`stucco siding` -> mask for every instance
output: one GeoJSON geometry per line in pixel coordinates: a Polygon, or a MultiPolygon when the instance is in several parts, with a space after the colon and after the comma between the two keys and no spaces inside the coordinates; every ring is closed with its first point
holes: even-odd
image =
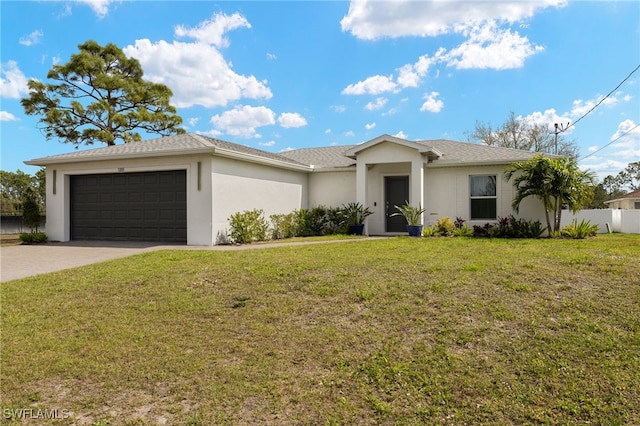
{"type": "Polygon", "coordinates": [[[356,177],[355,168],[343,171],[327,172],[314,172],[309,175],[309,204],[305,207],[310,208],[318,206],[333,207],[339,207],[344,204],[356,201],[356,177]]]}
{"type": "Polygon", "coordinates": [[[215,244],[222,242],[228,232],[228,218],[235,213],[256,209],[262,209],[267,220],[271,214],[285,214],[308,205],[308,177],[306,173],[274,168],[215,156],[212,161],[211,177],[212,187],[212,225],[215,244]]]}
{"type": "Polygon", "coordinates": [[[51,241],[70,241],[70,175],[77,175],[111,173],[127,173],[166,170],[186,170],[187,178],[187,243],[191,245],[202,245],[211,244],[211,195],[210,186],[205,179],[200,179],[200,190],[198,190],[198,163],[200,162],[201,174],[206,169],[209,157],[193,156],[176,156],[159,158],[114,160],[95,162],[84,162],[57,164],[48,165],[46,169],[47,177],[47,218],[46,231],[51,241]]]}
{"type": "Polygon", "coordinates": [[[535,220],[541,220],[544,224],[544,213],[540,203],[536,200],[526,200],[521,204],[520,215],[514,212],[511,205],[515,194],[515,190],[510,182],[506,182],[503,177],[504,166],[479,166],[465,167],[433,168],[427,167],[425,173],[425,225],[433,225],[440,217],[449,216],[453,221],[457,217],[463,218],[470,226],[483,224],[492,220],[471,220],[470,185],[470,176],[496,175],[496,194],[497,198],[496,211],[498,217],[504,217],[513,214],[518,217],[535,220]]]}

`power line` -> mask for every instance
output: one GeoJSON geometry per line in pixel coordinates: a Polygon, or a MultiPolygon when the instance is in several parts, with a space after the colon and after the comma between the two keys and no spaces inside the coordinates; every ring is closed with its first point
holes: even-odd
{"type": "Polygon", "coordinates": [[[640,124],[635,125],[635,126],[607,144],[595,151],[579,159],[578,161],[581,161],[587,158],[606,148],[607,147],[620,139],[630,133],[634,130],[640,126],[640,124]]]}
{"type": "Polygon", "coordinates": [[[640,64],[635,69],[612,90],[606,95],[598,102],[592,108],[579,118],[572,123],[566,128],[564,130],[574,126],[581,120],[589,114],[596,108],[605,100],[610,96],[628,80],[634,73],[640,69],[640,64]]]}

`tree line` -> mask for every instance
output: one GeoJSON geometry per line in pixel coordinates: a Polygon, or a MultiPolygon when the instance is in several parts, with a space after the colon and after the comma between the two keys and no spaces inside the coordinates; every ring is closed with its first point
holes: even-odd
{"type": "Polygon", "coordinates": [[[22,216],[26,200],[33,201],[39,208],[41,213],[45,213],[46,178],[45,169],[41,168],[34,176],[19,170],[15,172],[0,170],[0,208],[2,216],[22,216]]]}

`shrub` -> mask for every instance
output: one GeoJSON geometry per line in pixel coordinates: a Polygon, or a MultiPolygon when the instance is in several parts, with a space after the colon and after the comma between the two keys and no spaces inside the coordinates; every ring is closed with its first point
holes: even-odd
{"type": "Polygon", "coordinates": [[[22,215],[22,220],[24,225],[37,232],[40,224],[41,217],[40,213],[40,209],[35,199],[35,193],[30,187],[27,191],[23,200],[22,207],[23,210],[22,215]]]}
{"type": "Polygon", "coordinates": [[[473,236],[476,237],[488,237],[490,236],[490,232],[494,225],[490,223],[486,223],[483,225],[474,225],[473,228],[473,236]]]}
{"type": "Polygon", "coordinates": [[[458,216],[454,222],[455,228],[461,228],[465,225],[464,224],[466,221],[462,218],[458,216]]]}
{"type": "Polygon", "coordinates": [[[32,232],[28,233],[21,233],[19,236],[20,241],[26,244],[38,244],[47,242],[48,240],[46,233],[42,232],[32,232]]]}
{"type": "Polygon", "coordinates": [[[229,224],[231,228],[230,237],[234,243],[239,244],[249,243],[255,241],[262,241],[266,239],[269,225],[263,216],[263,210],[259,209],[252,210],[248,210],[241,213],[234,213],[229,219],[229,224]]]}
{"type": "Polygon", "coordinates": [[[455,230],[455,225],[453,221],[447,216],[440,218],[436,221],[435,227],[438,234],[442,236],[448,236],[452,235],[454,228],[455,230]]]}
{"type": "Polygon", "coordinates": [[[437,235],[437,230],[434,226],[423,227],[422,236],[425,237],[432,237],[437,235]]]}
{"type": "Polygon", "coordinates": [[[586,238],[590,236],[595,236],[599,228],[597,224],[593,224],[588,220],[582,220],[579,224],[575,218],[571,224],[564,227],[561,231],[561,235],[568,238],[577,239],[582,239],[586,238]]]}
{"type": "Polygon", "coordinates": [[[472,237],[474,236],[474,232],[472,228],[465,224],[464,224],[459,227],[456,227],[453,231],[453,236],[458,237],[472,237]]]}
{"type": "Polygon", "coordinates": [[[546,229],[540,221],[530,221],[523,219],[518,219],[512,215],[499,218],[498,224],[488,230],[489,237],[500,238],[539,238],[546,229]]]}

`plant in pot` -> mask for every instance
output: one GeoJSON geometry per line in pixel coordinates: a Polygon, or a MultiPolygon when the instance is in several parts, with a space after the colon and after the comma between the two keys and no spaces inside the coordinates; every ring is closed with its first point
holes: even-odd
{"type": "Polygon", "coordinates": [[[391,215],[394,216],[402,216],[406,219],[407,223],[407,229],[410,236],[418,237],[422,236],[422,232],[423,226],[421,219],[423,214],[426,210],[419,204],[417,208],[412,206],[407,202],[402,206],[394,206],[399,211],[391,215]]]}
{"type": "Polygon", "coordinates": [[[367,217],[373,214],[369,209],[358,202],[351,202],[342,206],[341,213],[344,222],[348,228],[348,233],[351,235],[362,235],[364,228],[364,222],[367,217]]]}

